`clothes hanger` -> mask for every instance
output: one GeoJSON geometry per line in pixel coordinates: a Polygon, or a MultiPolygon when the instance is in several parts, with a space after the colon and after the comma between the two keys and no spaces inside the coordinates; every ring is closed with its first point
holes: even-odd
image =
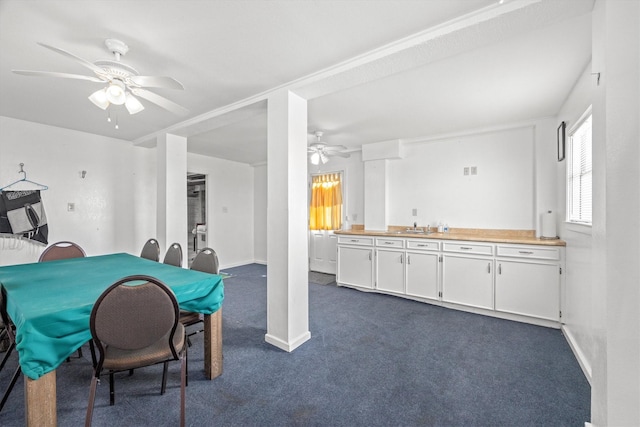
{"type": "Polygon", "coordinates": [[[38,188],[28,190],[47,190],[48,186],[32,181],[27,179],[26,171],[23,170],[24,163],[19,163],[20,169],[21,170],[17,173],[21,173],[23,174],[23,178],[16,181],[1,188],[0,187],[0,191],[4,191],[17,184],[24,182],[35,185],[38,188]]]}

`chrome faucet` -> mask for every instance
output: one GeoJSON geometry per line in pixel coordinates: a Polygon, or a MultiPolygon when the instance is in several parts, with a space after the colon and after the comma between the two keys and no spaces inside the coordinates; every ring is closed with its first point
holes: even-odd
{"type": "Polygon", "coordinates": [[[414,230],[416,230],[417,226],[417,222],[414,222],[413,227],[414,230]]]}

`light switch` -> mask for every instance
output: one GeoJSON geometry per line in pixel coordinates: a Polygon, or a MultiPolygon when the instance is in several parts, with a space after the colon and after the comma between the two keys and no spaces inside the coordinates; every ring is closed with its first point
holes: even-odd
{"type": "Polygon", "coordinates": [[[417,208],[413,208],[412,211],[412,216],[417,216],[417,208]]]}
{"type": "Polygon", "coordinates": [[[476,166],[472,166],[470,170],[471,170],[471,175],[477,175],[477,168],[476,166]]]}
{"type": "Polygon", "coordinates": [[[469,175],[469,167],[464,167],[463,172],[464,175],[467,176],[469,175]]]}
{"type": "Polygon", "coordinates": [[[74,212],[75,210],[75,204],[70,202],[67,204],[67,208],[68,212],[74,212]]]}

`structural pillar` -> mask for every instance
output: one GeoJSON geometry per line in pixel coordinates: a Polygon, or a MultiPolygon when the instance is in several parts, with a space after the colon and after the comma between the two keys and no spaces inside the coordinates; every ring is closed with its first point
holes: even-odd
{"type": "Polygon", "coordinates": [[[267,281],[267,330],[265,341],[288,352],[292,351],[310,338],[308,314],[308,269],[307,160],[307,101],[290,91],[283,89],[268,98],[268,121],[267,210],[267,262],[268,266],[267,281]]]}
{"type": "MultiPolygon", "coordinates": [[[[180,243],[183,249],[183,253],[187,253],[188,244],[187,237],[187,138],[170,134],[165,134],[157,138],[157,213],[156,238],[159,242],[162,251],[166,251],[167,247],[174,242],[180,243]]],[[[186,265],[186,257],[183,257],[183,266],[186,265]]]]}

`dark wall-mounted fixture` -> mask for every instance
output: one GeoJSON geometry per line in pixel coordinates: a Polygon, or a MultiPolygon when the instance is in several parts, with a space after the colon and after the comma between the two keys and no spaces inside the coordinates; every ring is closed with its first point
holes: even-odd
{"type": "Polygon", "coordinates": [[[563,121],[560,125],[557,130],[557,156],[558,162],[564,160],[565,156],[565,150],[566,128],[566,123],[563,121]]]}

